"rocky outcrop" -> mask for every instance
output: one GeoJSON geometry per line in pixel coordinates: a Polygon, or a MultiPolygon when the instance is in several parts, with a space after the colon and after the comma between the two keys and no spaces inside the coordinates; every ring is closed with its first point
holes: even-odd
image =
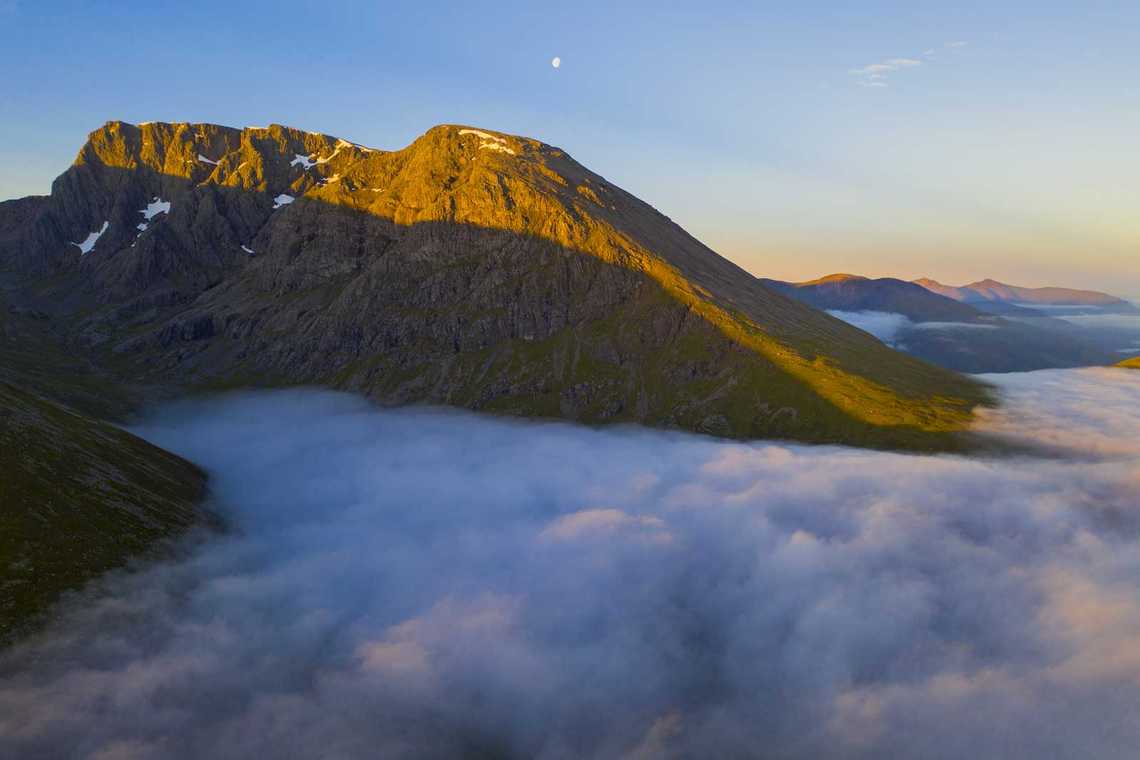
{"type": "Polygon", "coordinates": [[[238,385],[318,383],[362,392],[384,403],[439,403],[507,413],[561,417],[589,422],[626,421],[741,437],[776,437],[896,446],[946,446],[988,395],[979,384],[891,350],[858,330],[778,293],[704,246],[664,216],[551,146],[525,138],[454,125],[436,126],[402,151],[374,150],[328,136],[276,126],[240,130],[203,124],[110,124],[93,133],[72,167],[54,183],[51,198],[22,206],[24,222],[1,221],[0,260],[36,284],[32,307],[49,309],[65,338],[129,380],[162,385],[238,385]]]}

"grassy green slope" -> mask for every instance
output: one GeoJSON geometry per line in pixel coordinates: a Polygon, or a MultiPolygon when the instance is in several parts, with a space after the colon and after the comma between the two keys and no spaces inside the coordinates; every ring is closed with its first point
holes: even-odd
{"type": "Polygon", "coordinates": [[[9,638],[44,612],[65,591],[74,589],[103,572],[124,565],[128,559],[154,546],[155,542],[181,533],[202,519],[199,503],[204,493],[205,476],[197,467],[112,425],[100,422],[9,384],[0,382],[0,577],[0,642],[9,638]]]}

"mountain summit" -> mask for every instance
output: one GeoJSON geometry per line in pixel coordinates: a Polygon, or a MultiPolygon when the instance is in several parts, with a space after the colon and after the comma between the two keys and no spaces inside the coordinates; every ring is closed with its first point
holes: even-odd
{"type": "Polygon", "coordinates": [[[668,218],[553,147],[535,140],[462,125],[437,125],[401,151],[385,151],[283,126],[237,129],[207,124],[114,122],[92,133],[72,166],[53,183],[51,195],[0,203],[0,265],[9,271],[11,301],[45,316],[61,342],[128,382],[161,387],[231,387],[314,383],[361,392],[385,404],[437,403],[512,414],[567,418],[586,422],[625,421],[726,435],[918,447],[947,445],[948,434],[967,426],[974,406],[988,401],[987,389],[973,381],[893,351],[869,335],[775,291],[693,238],[668,218]]]}

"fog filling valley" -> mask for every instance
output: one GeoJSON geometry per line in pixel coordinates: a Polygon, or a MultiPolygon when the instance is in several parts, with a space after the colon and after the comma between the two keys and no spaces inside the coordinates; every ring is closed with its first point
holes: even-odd
{"type": "Polygon", "coordinates": [[[859,311],[828,310],[829,314],[873,335],[884,343],[894,346],[898,344],[901,333],[914,330],[941,330],[956,331],[986,329],[995,329],[997,325],[977,323],[953,322],[915,322],[900,313],[869,310],[859,311]]]}
{"type": "MultiPolygon", "coordinates": [[[[1070,313],[1075,307],[1053,307],[1037,306],[1036,309],[1044,314],[1055,313],[1045,320],[1040,317],[1009,317],[1007,321],[1057,330],[1056,322],[1068,323],[1071,329],[1063,334],[1081,339],[1112,352],[1128,355],[1140,354],[1140,315],[1105,313],[1070,313]]],[[[914,322],[902,313],[868,310],[851,311],[828,310],[829,314],[871,334],[888,345],[905,348],[906,338],[916,330],[962,332],[997,329],[999,325],[987,323],[940,322],[936,321],[914,322]]]]}
{"type": "Polygon", "coordinates": [[[703,757],[854,758],[899,757],[1135,758],[1140,730],[1140,371],[1090,369],[993,376],[1007,403],[983,416],[981,429],[1043,447],[1037,455],[924,456],[776,443],[737,443],[675,433],[505,420],[449,411],[376,409],[358,398],[321,391],[260,392],[168,405],[149,417],[136,432],[207,467],[228,532],[204,538],[181,559],[118,575],[66,601],[47,630],[0,655],[0,756],[16,758],[703,757]]]}

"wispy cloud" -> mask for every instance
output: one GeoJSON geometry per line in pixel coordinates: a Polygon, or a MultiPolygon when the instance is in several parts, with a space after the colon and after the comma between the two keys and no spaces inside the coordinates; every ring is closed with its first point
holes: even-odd
{"type": "Polygon", "coordinates": [[[859,77],[859,83],[864,86],[887,86],[885,80],[890,73],[905,69],[922,66],[922,61],[917,59],[900,57],[892,58],[858,68],[849,70],[849,73],[859,77]]]}
{"type": "MultiPolygon", "coordinates": [[[[887,81],[892,73],[907,69],[916,68],[922,66],[925,60],[929,61],[937,55],[937,48],[929,48],[924,50],[920,58],[898,57],[888,59],[849,70],[849,74],[857,77],[856,83],[864,87],[888,87],[887,81]]],[[[964,41],[946,42],[943,47],[949,49],[965,47],[968,43],[964,41]]]]}

